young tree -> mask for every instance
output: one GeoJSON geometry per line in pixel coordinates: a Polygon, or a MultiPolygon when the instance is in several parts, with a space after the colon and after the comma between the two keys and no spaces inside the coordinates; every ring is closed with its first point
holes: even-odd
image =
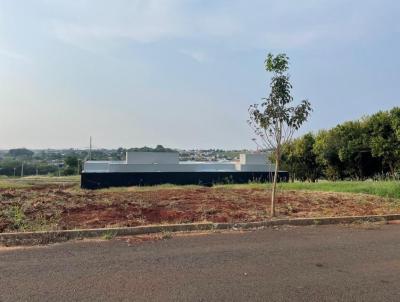
{"type": "Polygon", "coordinates": [[[279,54],[275,56],[269,53],[264,63],[266,71],[273,73],[270,84],[271,91],[268,97],[264,98],[262,104],[255,104],[249,107],[249,113],[250,117],[248,123],[254,131],[262,145],[267,149],[273,149],[275,152],[275,170],[273,182],[271,201],[271,209],[270,213],[271,217],[275,217],[275,203],[276,185],[278,177],[282,145],[288,143],[291,139],[294,133],[307,119],[312,110],[311,105],[307,100],[303,100],[298,106],[291,106],[293,99],[291,92],[292,86],[290,82],[290,77],[287,71],[289,67],[289,58],[284,54],[279,54]]]}

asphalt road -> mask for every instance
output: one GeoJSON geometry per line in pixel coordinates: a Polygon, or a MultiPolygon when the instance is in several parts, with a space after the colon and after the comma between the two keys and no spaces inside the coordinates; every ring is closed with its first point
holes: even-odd
{"type": "Polygon", "coordinates": [[[0,301],[400,301],[400,225],[386,225],[376,229],[336,226],[319,226],[261,230],[243,233],[233,232],[220,234],[180,236],[167,240],[129,244],[120,240],[102,241],[72,242],[42,247],[15,249],[0,249],[0,301]]]}

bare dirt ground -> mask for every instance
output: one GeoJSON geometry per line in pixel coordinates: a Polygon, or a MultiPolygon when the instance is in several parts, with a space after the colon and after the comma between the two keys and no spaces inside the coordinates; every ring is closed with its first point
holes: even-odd
{"type": "MultiPolygon", "coordinates": [[[[24,188],[0,188],[0,232],[60,229],[91,228],[126,226],[136,226],[149,224],[170,223],[185,223],[206,221],[217,222],[246,222],[263,220],[268,217],[267,209],[270,199],[270,192],[266,190],[257,188],[235,188],[223,187],[209,188],[192,186],[182,187],[129,188],[92,191],[79,189],[75,184],[66,184],[62,185],[48,184],[24,188]]],[[[284,190],[278,193],[277,209],[279,217],[308,217],[370,215],[396,213],[400,213],[400,200],[362,194],[337,193],[284,190]]]]}

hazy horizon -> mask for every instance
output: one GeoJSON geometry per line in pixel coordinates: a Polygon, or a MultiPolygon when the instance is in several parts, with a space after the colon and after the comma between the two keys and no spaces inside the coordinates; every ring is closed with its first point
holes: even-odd
{"type": "Polygon", "coordinates": [[[291,61],[290,73],[296,102],[307,97],[315,110],[310,119],[298,134],[330,128],[340,123],[400,105],[399,96],[400,63],[397,57],[400,50],[399,33],[400,2],[392,1],[279,1],[244,1],[152,0],[120,1],[60,0],[0,1],[0,149],[24,147],[31,149],[81,149],[89,147],[89,136],[93,136],[95,148],[139,147],[160,145],[180,149],[255,149],[253,135],[246,122],[248,105],[259,102],[267,93],[269,77],[262,66],[267,53],[287,53],[291,61]]]}
{"type": "MultiPolygon", "coordinates": [[[[89,150],[89,147],[85,148],[75,148],[71,147],[63,148],[30,148],[23,146],[22,147],[10,148],[0,149],[0,151],[7,151],[13,149],[27,149],[31,151],[39,151],[52,150],[56,151],[67,150],[89,150]]],[[[202,148],[196,149],[184,149],[176,148],[172,146],[163,146],[163,147],[178,151],[186,151],[207,150],[213,150],[234,151],[241,151],[245,150],[252,151],[258,151],[255,149],[228,149],[212,148],[206,149],[202,148]]],[[[116,150],[121,147],[121,148],[126,149],[137,148],[148,147],[155,148],[156,146],[121,146],[117,148],[112,148],[94,147],[91,149],[96,150],[102,150],[100,149],[109,150],[116,150]]],[[[148,151],[143,151],[146,152],[148,151]]]]}

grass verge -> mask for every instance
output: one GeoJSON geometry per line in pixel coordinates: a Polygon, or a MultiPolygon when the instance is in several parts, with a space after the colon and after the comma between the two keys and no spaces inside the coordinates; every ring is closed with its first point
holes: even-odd
{"type": "MultiPolygon", "coordinates": [[[[382,197],[395,198],[400,199],[400,181],[338,181],[334,182],[328,181],[321,181],[314,183],[303,182],[285,183],[278,183],[278,190],[306,190],[310,191],[333,192],[360,193],[380,196],[382,197]]],[[[254,189],[271,188],[271,184],[250,183],[252,184],[243,184],[221,185],[215,187],[245,189],[254,189]]]]}

